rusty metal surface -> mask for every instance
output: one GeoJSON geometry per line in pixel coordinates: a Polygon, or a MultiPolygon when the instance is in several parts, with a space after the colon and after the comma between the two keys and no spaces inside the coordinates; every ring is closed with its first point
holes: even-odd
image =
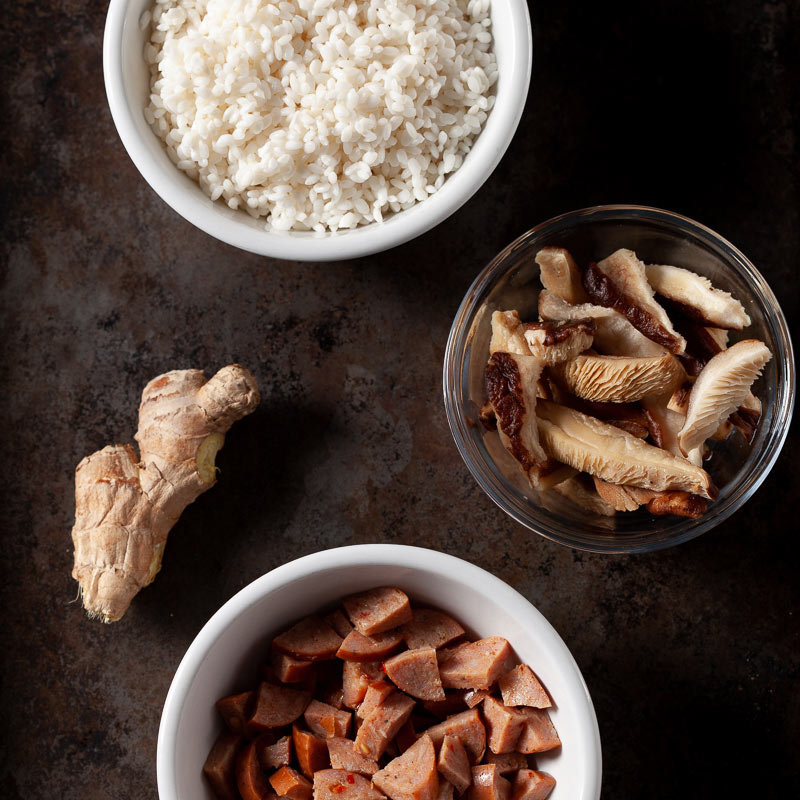
{"type": "Polygon", "coordinates": [[[462,211],[421,239],[382,255],[334,265],[298,264],[250,256],[203,235],[170,211],[139,177],[118,140],[106,106],[100,69],[105,4],[97,0],[44,4],[27,1],[4,5],[2,318],[3,442],[2,672],[3,734],[0,792],[5,800],[155,798],[155,747],[160,710],[174,670],[194,635],[219,605],[253,578],[289,559],[330,546],[377,541],[425,545],[464,557],[494,572],[528,597],[551,621],[575,654],[595,701],[602,732],[605,797],[789,797],[800,791],[796,746],[800,736],[799,542],[793,524],[798,493],[795,431],[768,482],[736,517],[713,533],[671,551],[630,558],[580,554],[531,536],[510,521],[479,491],[456,453],[443,414],[440,380],[442,354],[452,316],[473,276],[497,251],[529,226],[559,212],[596,203],[627,201],[666,207],[699,219],[735,242],[767,275],[794,326],[798,319],[797,263],[800,250],[798,144],[800,9],[797,2],[536,3],[533,10],[536,47],[533,86],[520,131],[495,175],[462,211]],[[148,379],[165,370],[192,366],[213,370],[236,359],[255,371],[263,389],[259,411],[234,427],[218,460],[222,480],[188,509],[172,533],[161,573],[120,624],[105,627],[82,616],[70,576],[74,465],[105,443],[131,441],[140,391],[148,379]]]}

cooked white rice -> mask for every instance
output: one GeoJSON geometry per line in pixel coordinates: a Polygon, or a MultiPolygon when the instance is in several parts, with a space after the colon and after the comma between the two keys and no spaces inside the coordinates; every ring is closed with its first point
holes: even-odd
{"type": "Polygon", "coordinates": [[[492,108],[497,69],[492,47],[488,0],[158,0],[141,21],[152,32],[144,53],[151,70],[151,96],[144,116],[163,141],[172,160],[212,197],[263,219],[273,230],[336,230],[381,220],[389,213],[406,209],[440,189],[447,175],[458,169],[492,108]]]}

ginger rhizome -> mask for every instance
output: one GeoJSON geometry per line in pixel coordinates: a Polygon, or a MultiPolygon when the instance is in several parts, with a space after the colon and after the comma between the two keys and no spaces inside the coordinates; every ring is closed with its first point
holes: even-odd
{"type": "Polygon", "coordinates": [[[83,459],[76,469],[76,517],[72,535],[75,550],[73,576],[79,583],[83,604],[89,615],[109,622],[120,619],[139,590],[150,583],[159,571],[167,536],[184,509],[216,482],[215,458],[231,425],[254,410],[260,400],[256,379],[247,369],[235,364],[223,368],[207,382],[201,370],[174,370],[151,380],[144,389],[139,410],[139,424],[135,438],[140,448],[140,459],[131,445],[111,445],[83,459]]]}

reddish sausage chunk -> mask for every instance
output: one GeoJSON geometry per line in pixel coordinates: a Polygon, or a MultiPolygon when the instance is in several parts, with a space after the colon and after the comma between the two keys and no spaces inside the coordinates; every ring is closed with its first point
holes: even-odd
{"type": "Polygon", "coordinates": [[[380,587],[346,597],[343,601],[343,605],[351,621],[357,630],[364,635],[371,636],[384,632],[411,621],[412,615],[409,599],[406,594],[397,588],[389,587],[380,587]]]}
{"type": "Polygon", "coordinates": [[[313,778],[314,772],[329,767],[328,749],[324,740],[319,738],[308,732],[300,729],[295,724],[292,729],[292,739],[297,762],[303,774],[309,778],[313,778]]]}
{"type": "Polygon", "coordinates": [[[527,758],[524,754],[517,752],[512,752],[500,754],[490,753],[485,758],[486,763],[492,763],[497,765],[501,775],[507,775],[522,770],[527,770],[529,766],[527,758]]]}
{"type": "Polygon", "coordinates": [[[259,761],[265,770],[274,769],[290,764],[292,752],[291,737],[287,735],[281,738],[276,742],[272,741],[274,737],[268,733],[261,736],[256,740],[257,750],[259,761]]]}
{"type": "Polygon", "coordinates": [[[343,640],[328,623],[316,616],[310,616],[302,620],[273,640],[273,647],[277,650],[298,659],[312,661],[328,659],[334,657],[343,640]]]}
{"type": "Polygon", "coordinates": [[[466,633],[457,621],[442,612],[431,609],[418,609],[413,612],[413,616],[411,621],[402,626],[401,632],[409,649],[416,649],[424,647],[440,648],[466,633]]]}
{"type": "Polygon", "coordinates": [[[556,783],[555,779],[549,774],[528,769],[524,769],[517,772],[512,785],[512,800],[545,800],[550,794],[556,783]]]}
{"type": "Polygon", "coordinates": [[[270,777],[269,781],[276,793],[281,797],[286,797],[292,800],[310,800],[312,793],[312,785],[309,780],[290,767],[284,766],[276,772],[270,777]]]}
{"type": "Polygon", "coordinates": [[[392,760],[388,765],[373,776],[373,784],[394,800],[436,800],[439,790],[435,751],[433,743],[428,735],[423,735],[416,743],[400,756],[392,760]]]}
{"type": "Polygon", "coordinates": [[[376,707],[380,705],[395,691],[395,687],[387,681],[380,680],[370,684],[367,689],[363,701],[356,711],[356,715],[361,719],[365,719],[376,707]]]}
{"type": "Polygon", "coordinates": [[[315,734],[323,738],[330,738],[335,736],[342,737],[347,736],[351,720],[350,712],[338,710],[334,706],[312,699],[304,713],[304,719],[309,729],[315,734]]]}
{"type": "Polygon", "coordinates": [[[235,733],[242,733],[248,718],[252,712],[255,703],[256,691],[249,691],[239,694],[223,698],[217,701],[215,705],[221,714],[226,724],[231,731],[235,733]]]}
{"type": "Polygon", "coordinates": [[[387,676],[402,690],[416,698],[429,701],[444,700],[445,694],[441,683],[435,649],[431,647],[424,647],[400,653],[385,662],[384,667],[387,676]]]}
{"type": "Polygon", "coordinates": [[[270,657],[270,661],[275,677],[282,683],[298,683],[310,686],[315,682],[314,664],[310,661],[300,660],[284,653],[273,651],[270,657]]]}
{"type": "Polygon", "coordinates": [[[396,691],[389,696],[366,717],[355,738],[356,749],[375,760],[379,759],[391,741],[409,718],[416,702],[410,697],[401,692],[396,691]]]}
{"type": "Polygon", "coordinates": [[[337,737],[328,739],[326,743],[328,748],[331,765],[334,769],[340,769],[357,772],[371,776],[380,769],[377,762],[357,752],[353,740],[337,737]]]}
{"type": "Polygon", "coordinates": [[[343,639],[353,630],[353,626],[342,611],[341,609],[337,609],[337,610],[325,616],[324,619],[343,639]]]}
{"type": "Polygon", "coordinates": [[[261,800],[271,792],[269,783],[258,759],[255,740],[248,744],[238,755],[236,767],[236,778],[237,786],[243,800],[261,800]]]}
{"type": "Polygon", "coordinates": [[[224,729],[213,745],[204,765],[203,770],[216,795],[219,800],[239,800],[239,796],[236,779],[236,758],[237,750],[242,740],[242,735],[224,729]]]}
{"type": "Polygon", "coordinates": [[[270,729],[283,727],[292,723],[301,715],[309,703],[311,698],[308,691],[266,683],[260,685],[255,709],[246,724],[247,731],[251,736],[270,729]]]}
{"type": "Polygon", "coordinates": [[[446,780],[440,778],[439,783],[439,791],[437,796],[437,800],[453,800],[454,794],[454,787],[446,780]]]}
{"type": "Polygon", "coordinates": [[[457,791],[459,795],[463,794],[470,784],[472,779],[470,765],[468,757],[460,739],[454,736],[446,735],[442,742],[438,758],[438,770],[453,786],[457,791]]]}
{"type": "Polygon", "coordinates": [[[487,737],[490,750],[494,753],[506,753],[514,751],[515,746],[521,735],[526,723],[526,718],[521,712],[505,706],[493,697],[487,696],[483,704],[483,713],[487,728],[487,737]]]}
{"type": "Polygon", "coordinates": [[[450,735],[458,737],[461,741],[473,764],[480,762],[484,755],[486,743],[486,732],[477,709],[472,709],[450,717],[443,722],[429,728],[426,732],[437,747],[442,743],[445,736],[450,735]]]}
{"type": "Polygon", "coordinates": [[[470,689],[472,690],[467,690],[464,696],[464,702],[469,708],[473,708],[479,705],[490,693],[486,690],[479,689],[481,690],[470,689]]]}
{"type": "Polygon", "coordinates": [[[521,708],[517,711],[525,716],[525,725],[516,746],[516,750],[522,753],[532,753],[550,750],[560,746],[561,742],[559,737],[547,711],[542,709],[526,708],[521,708]]]}
{"type": "Polygon", "coordinates": [[[314,800],[385,800],[384,795],[372,787],[369,779],[355,772],[342,769],[328,769],[315,772],[313,785],[314,795],[314,800]]]}
{"type": "Polygon", "coordinates": [[[489,637],[456,649],[450,654],[448,658],[440,663],[440,673],[443,686],[449,688],[488,689],[511,666],[512,654],[511,647],[507,640],[501,637],[489,637]]]}
{"type": "Polygon", "coordinates": [[[552,704],[550,698],[528,665],[520,664],[501,677],[498,683],[503,699],[503,703],[507,706],[527,706],[537,708],[549,708],[552,704]]]}
{"type": "Polygon", "coordinates": [[[511,786],[510,782],[501,776],[497,766],[493,764],[484,764],[472,767],[472,784],[467,795],[468,800],[510,800],[511,786]]]}
{"type": "Polygon", "coordinates": [[[336,653],[336,657],[346,660],[361,662],[379,661],[390,655],[398,649],[403,641],[399,633],[393,631],[373,636],[367,636],[354,629],[344,640],[336,653]]]}
{"type": "Polygon", "coordinates": [[[453,714],[459,713],[465,709],[465,698],[467,693],[463,690],[455,690],[445,693],[445,699],[434,701],[425,701],[424,708],[429,712],[442,719],[453,714]]]}
{"type": "Polygon", "coordinates": [[[363,701],[369,684],[380,679],[384,675],[380,662],[365,662],[345,661],[343,667],[343,704],[349,708],[354,709],[363,701]]]}

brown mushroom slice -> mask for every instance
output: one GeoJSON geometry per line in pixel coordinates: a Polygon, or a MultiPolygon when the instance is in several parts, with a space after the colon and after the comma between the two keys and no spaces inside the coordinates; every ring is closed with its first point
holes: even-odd
{"type": "Polygon", "coordinates": [[[571,359],[591,347],[595,329],[595,322],[591,319],[573,321],[546,321],[523,324],[524,336],[531,354],[541,359],[548,365],[554,365],[571,359]]]}
{"type": "Polygon", "coordinates": [[[707,500],[687,492],[681,491],[668,491],[658,492],[631,486],[625,486],[610,484],[595,477],[594,482],[597,493],[603,500],[619,511],[633,511],[644,505],[649,513],[656,515],[674,515],[696,519],[703,515],[707,509],[707,500]]]}
{"type": "Polygon", "coordinates": [[[537,405],[536,416],[541,443],[551,457],[576,469],[615,484],[630,485],[657,491],[677,490],[690,492],[713,500],[716,490],[707,472],[686,460],[645,442],[613,426],[569,408],[541,399],[537,405]]]}
{"type": "Polygon", "coordinates": [[[489,347],[490,354],[500,352],[530,356],[531,352],[525,339],[523,325],[516,309],[506,311],[494,311],[491,320],[491,326],[492,334],[489,347]]]}
{"type": "Polygon", "coordinates": [[[713,286],[710,280],[689,270],[669,265],[652,264],[645,267],[646,278],[656,293],[670,301],[674,307],[684,315],[705,325],[731,330],[740,330],[752,323],[740,302],[730,294],[713,286]]]}
{"type": "Polygon", "coordinates": [[[616,512],[615,508],[600,497],[592,484],[590,476],[583,474],[577,474],[553,487],[554,491],[585,510],[604,516],[614,516],[616,512]]]}
{"type": "Polygon", "coordinates": [[[737,411],[730,415],[729,420],[735,429],[739,431],[748,443],[751,443],[754,437],[757,424],[760,418],[762,410],[762,405],[760,400],[750,392],[745,400],[737,411]]]}
{"type": "Polygon", "coordinates": [[[678,360],[668,352],[661,357],[643,358],[616,356],[581,355],[557,367],[558,374],[574,394],[583,399],[592,401],[626,403],[635,402],[649,395],[671,392],[686,379],[686,375],[678,360]]]}
{"type": "Polygon", "coordinates": [[[714,356],[703,369],[692,388],[685,423],[678,436],[678,443],[682,453],[686,454],[700,445],[716,431],[722,421],[728,418],[747,398],[752,384],[761,373],[764,366],[771,358],[771,353],[763,342],[753,339],[741,341],[714,356]]]}
{"type": "Polygon", "coordinates": [[[667,407],[668,409],[685,417],[687,412],[692,386],[692,382],[686,382],[674,390],[668,401],[667,407]]]}
{"type": "Polygon", "coordinates": [[[587,296],[582,284],[582,276],[579,268],[567,249],[555,247],[545,247],[538,251],[535,257],[536,262],[540,268],[540,278],[544,288],[555,293],[569,303],[582,303],[588,300],[587,296]]]}
{"type": "Polygon", "coordinates": [[[666,350],[639,332],[624,316],[613,309],[589,303],[574,305],[567,302],[553,292],[544,290],[539,293],[538,308],[540,319],[547,321],[578,321],[584,319],[592,319],[595,324],[593,347],[603,353],[611,355],[646,357],[662,355],[666,350]]]}
{"type": "Polygon", "coordinates": [[[596,491],[600,498],[618,511],[634,511],[657,495],[654,491],[637,487],[610,483],[595,476],[593,479],[596,491]]]}
{"type": "Polygon", "coordinates": [[[676,354],[682,354],[686,348],[686,340],[674,328],[665,310],[654,298],[654,292],[647,280],[644,265],[633,251],[624,248],[616,251],[598,263],[589,265],[583,277],[584,287],[591,301],[603,306],[613,308],[625,316],[634,327],[650,339],[676,354]]]}

